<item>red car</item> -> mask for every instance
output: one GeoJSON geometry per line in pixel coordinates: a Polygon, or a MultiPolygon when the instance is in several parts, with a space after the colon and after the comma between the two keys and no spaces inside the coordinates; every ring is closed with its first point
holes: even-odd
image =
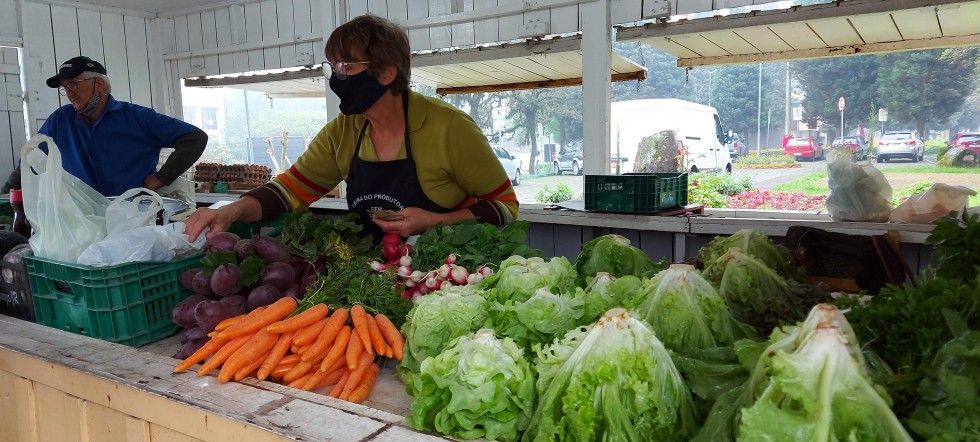
{"type": "Polygon", "coordinates": [[[784,154],[800,158],[812,160],[817,160],[825,158],[824,147],[815,142],[812,137],[808,138],[794,138],[789,140],[783,148],[784,154]]]}
{"type": "Polygon", "coordinates": [[[980,133],[959,133],[949,143],[951,147],[960,147],[971,150],[980,155],[980,133]]]}

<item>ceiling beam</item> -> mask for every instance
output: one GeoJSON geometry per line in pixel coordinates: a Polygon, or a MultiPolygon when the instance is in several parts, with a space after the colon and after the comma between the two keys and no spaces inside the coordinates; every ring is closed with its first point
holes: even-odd
{"type": "MultiPolygon", "coordinates": [[[[506,84],[439,88],[435,89],[437,94],[442,95],[473,93],[502,92],[507,91],[578,86],[582,85],[582,77],[561,79],[506,84]]],[[[637,72],[611,74],[611,82],[629,81],[634,80],[641,81],[646,79],[647,74],[646,70],[636,71],[637,72]]]]}
{"type": "Polygon", "coordinates": [[[226,77],[212,78],[202,77],[186,79],[184,81],[185,86],[190,87],[215,87],[232,86],[246,84],[263,83],[320,77],[325,76],[320,67],[305,69],[294,71],[289,71],[277,73],[248,75],[242,75],[226,77]]]}

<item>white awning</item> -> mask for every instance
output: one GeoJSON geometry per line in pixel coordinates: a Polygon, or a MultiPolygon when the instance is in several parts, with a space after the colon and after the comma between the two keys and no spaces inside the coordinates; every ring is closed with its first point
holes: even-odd
{"type": "MultiPolygon", "coordinates": [[[[439,94],[487,92],[580,85],[582,76],[581,35],[573,35],[545,40],[536,40],[483,47],[413,54],[412,81],[434,87],[439,94]]],[[[191,87],[228,87],[258,91],[274,98],[303,97],[322,97],[326,92],[325,77],[319,67],[271,73],[205,77],[185,80],[185,85],[191,87]]],[[[610,81],[643,80],[646,76],[645,68],[613,52],[610,71],[610,81]]]]}
{"type": "Polygon", "coordinates": [[[620,28],[617,39],[621,41],[641,41],[676,56],[680,67],[689,67],[827,57],[975,45],[980,44],[980,1],[932,0],[850,0],[841,2],[817,4],[739,14],[669,22],[650,23],[640,26],[620,28]]]}

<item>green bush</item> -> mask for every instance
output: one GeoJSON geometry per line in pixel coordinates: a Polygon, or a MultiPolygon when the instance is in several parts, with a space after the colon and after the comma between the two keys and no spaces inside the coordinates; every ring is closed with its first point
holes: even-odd
{"type": "Polygon", "coordinates": [[[526,178],[536,178],[546,176],[554,175],[554,170],[553,163],[538,163],[535,167],[535,171],[533,174],[529,174],[526,178]]]}
{"type": "Polygon", "coordinates": [[[689,185],[688,194],[688,199],[691,204],[702,204],[707,207],[716,208],[721,208],[726,206],[726,197],[739,194],[752,188],[752,184],[751,179],[747,177],[739,179],[734,177],[729,174],[717,173],[696,173],[690,175],[688,181],[689,185]]]}
{"type": "Polygon", "coordinates": [[[949,145],[946,141],[938,140],[929,140],[924,142],[925,150],[925,154],[930,155],[935,155],[939,157],[949,149],[949,145]]]}
{"type": "Polygon", "coordinates": [[[740,157],[735,160],[736,164],[752,165],[761,164],[789,164],[796,163],[796,160],[793,156],[776,153],[756,154],[753,153],[740,157]]]}
{"type": "Polygon", "coordinates": [[[573,197],[571,188],[566,183],[558,183],[553,187],[549,184],[546,185],[538,191],[535,198],[539,203],[556,204],[569,200],[573,197]]]}
{"type": "Polygon", "coordinates": [[[921,180],[914,183],[894,194],[893,199],[893,205],[896,206],[900,204],[904,200],[914,195],[922,193],[929,189],[933,184],[933,182],[925,180],[921,180]]]}

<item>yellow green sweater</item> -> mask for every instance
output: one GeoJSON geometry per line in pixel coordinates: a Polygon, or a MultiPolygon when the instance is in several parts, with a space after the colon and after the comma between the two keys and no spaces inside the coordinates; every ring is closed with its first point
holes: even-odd
{"type": "MultiPolygon", "coordinates": [[[[503,168],[480,129],[467,114],[441,100],[409,92],[408,124],[419,181],[424,192],[432,201],[446,208],[468,208],[478,220],[502,226],[517,217],[518,208],[516,194],[503,168]]],[[[313,139],[307,149],[288,171],[277,176],[269,183],[248,193],[262,203],[264,220],[272,220],[287,211],[306,207],[327,193],[347,177],[359,133],[366,120],[362,115],[342,115],[327,124],[313,139]]],[[[361,142],[360,159],[367,161],[378,161],[373,144],[366,132],[361,142]]],[[[404,142],[397,158],[406,159],[404,142]]]]}

